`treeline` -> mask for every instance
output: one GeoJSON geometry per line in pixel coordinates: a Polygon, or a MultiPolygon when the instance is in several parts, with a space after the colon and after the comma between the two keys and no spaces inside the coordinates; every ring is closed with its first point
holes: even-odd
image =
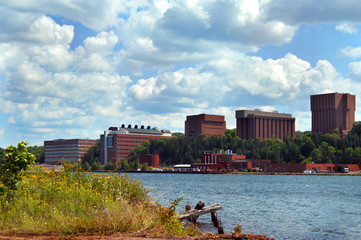
{"type": "MultiPolygon", "coordinates": [[[[44,163],[44,147],[42,146],[31,146],[27,147],[28,152],[32,153],[36,158],[35,162],[38,163],[44,163]]],[[[4,154],[5,150],[0,147],[0,163],[3,163],[4,159],[4,154]]]]}
{"type": "Polygon", "coordinates": [[[152,140],[136,147],[130,154],[127,161],[131,163],[137,160],[138,154],[159,154],[160,158],[160,164],[168,166],[179,164],[187,164],[199,162],[201,154],[205,151],[211,151],[216,152],[230,150],[234,153],[245,155],[247,159],[270,159],[275,163],[344,163],[361,164],[361,123],[357,122],[350,133],[342,139],[338,130],[336,129],[327,134],[322,135],[321,133],[313,134],[309,131],[305,132],[296,131],[296,136],[293,140],[289,135],[285,141],[276,138],[263,140],[257,139],[244,140],[237,137],[235,129],[227,131],[225,136],[212,136],[208,138],[202,135],[197,137],[190,137],[180,136],[169,139],[152,140]]]}

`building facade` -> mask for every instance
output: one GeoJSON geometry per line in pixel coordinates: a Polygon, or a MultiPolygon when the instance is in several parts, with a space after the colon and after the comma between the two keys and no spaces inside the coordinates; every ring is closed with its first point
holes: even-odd
{"type": "Polygon", "coordinates": [[[159,168],[159,155],[157,154],[140,154],[139,157],[139,163],[141,164],[148,163],[146,164],[150,167],[156,168],[159,168]]]}
{"type": "Polygon", "coordinates": [[[185,136],[198,136],[203,134],[207,136],[208,137],[213,135],[217,135],[221,136],[225,135],[226,129],[226,124],[224,116],[218,115],[201,114],[197,115],[187,116],[185,123],[185,136]]]}
{"type": "Polygon", "coordinates": [[[352,128],[355,118],[355,106],[356,100],[355,95],[348,94],[334,93],[329,93],[327,94],[311,95],[310,100],[311,104],[312,120],[312,133],[316,133],[320,132],[323,134],[329,133],[332,129],[339,129],[341,133],[347,134],[352,128]]]}
{"type": "Polygon", "coordinates": [[[241,155],[233,154],[232,151],[228,150],[224,154],[218,153],[220,154],[214,153],[205,153],[201,155],[201,163],[195,163],[191,165],[192,168],[197,169],[202,171],[206,171],[216,169],[232,169],[233,167],[233,162],[239,160],[244,159],[247,157],[245,155],[241,155]]]}
{"type": "Polygon", "coordinates": [[[293,138],[295,137],[295,118],[293,118],[291,114],[287,114],[275,112],[267,112],[255,110],[237,110],[236,113],[236,120],[237,136],[243,139],[253,139],[257,138],[264,139],[276,137],[285,140],[288,134],[293,138]]]}
{"type": "Polygon", "coordinates": [[[106,164],[111,161],[114,164],[126,158],[132,149],[141,144],[152,139],[170,138],[173,136],[169,130],[160,130],[156,128],[151,129],[149,126],[146,128],[142,125],[139,129],[136,124],[133,129],[129,124],[127,128],[123,125],[120,128],[116,127],[110,127],[108,130],[104,131],[104,134],[100,135],[100,160],[101,164],[106,164]]]}
{"type": "Polygon", "coordinates": [[[290,173],[295,172],[302,173],[305,171],[307,171],[315,173],[345,173],[345,168],[349,169],[348,170],[347,172],[358,172],[359,170],[358,165],[356,164],[330,164],[312,163],[308,163],[304,164],[300,163],[290,163],[286,164],[280,163],[271,163],[266,166],[266,172],[285,172],[290,173]]]}
{"type": "Polygon", "coordinates": [[[81,161],[81,157],[85,154],[88,148],[96,144],[98,142],[93,139],[58,139],[56,140],[44,141],[44,163],[49,164],[58,164],[62,159],[70,161],[72,163],[81,161]]]}

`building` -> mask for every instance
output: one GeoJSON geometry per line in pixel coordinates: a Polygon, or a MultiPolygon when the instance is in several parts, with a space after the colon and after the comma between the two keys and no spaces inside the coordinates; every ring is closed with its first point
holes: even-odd
{"type": "Polygon", "coordinates": [[[185,136],[198,136],[203,134],[207,136],[208,137],[213,135],[217,135],[221,136],[225,135],[226,129],[226,123],[224,117],[225,116],[218,115],[201,114],[197,115],[187,116],[185,123],[185,136]]]}
{"type": "Polygon", "coordinates": [[[139,157],[139,163],[142,164],[147,163],[148,166],[155,168],[159,168],[159,155],[157,154],[140,154],[139,157]]]}
{"type": "Polygon", "coordinates": [[[300,163],[290,163],[286,164],[278,163],[271,163],[266,166],[266,172],[285,172],[290,173],[295,172],[302,173],[306,171],[317,173],[338,173],[353,172],[357,172],[359,171],[358,164],[330,164],[312,163],[308,163],[304,164],[300,163]]]}
{"type": "Polygon", "coordinates": [[[58,164],[62,159],[70,161],[72,163],[81,161],[81,157],[85,154],[88,148],[96,144],[98,142],[93,139],[56,139],[58,140],[44,141],[44,163],[49,164],[58,164]]]}
{"type": "Polygon", "coordinates": [[[355,96],[348,93],[344,94],[338,93],[329,93],[327,94],[311,95],[310,100],[311,104],[312,118],[312,133],[316,133],[320,132],[323,134],[329,133],[332,129],[339,129],[341,133],[347,134],[352,128],[355,118],[355,104],[356,100],[355,96]]]}
{"type": "Polygon", "coordinates": [[[100,163],[105,164],[111,162],[115,164],[119,161],[126,158],[132,149],[141,144],[152,139],[170,138],[173,136],[169,130],[160,130],[156,128],[151,129],[149,125],[146,129],[143,125],[138,128],[136,124],[133,129],[130,124],[126,129],[124,123],[120,128],[116,127],[110,127],[108,130],[104,131],[104,134],[100,135],[100,163]]]}
{"type": "Polygon", "coordinates": [[[288,134],[293,138],[295,137],[295,118],[293,118],[291,114],[287,114],[275,112],[267,112],[255,110],[237,110],[236,113],[236,122],[237,134],[239,138],[246,139],[253,139],[257,138],[264,139],[276,137],[285,140],[288,134]]]}
{"type": "Polygon", "coordinates": [[[192,164],[192,168],[198,169],[204,171],[206,171],[214,169],[232,169],[233,167],[233,162],[238,160],[245,159],[246,155],[241,155],[233,154],[231,150],[227,150],[225,154],[219,153],[220,154],[214,153],[205,153],[201,155],[201,163],[196,163],[192,164]]]}
{"type": "Polygon", "coordinates": [[[232,164],[234,169],[241,171],[255,171],[260,172],[265,171],[265,170],[267,167],[267,165],[271,164],[271,160],[257,159],[238,159],[240,160],[235,160],[232,164]]]}

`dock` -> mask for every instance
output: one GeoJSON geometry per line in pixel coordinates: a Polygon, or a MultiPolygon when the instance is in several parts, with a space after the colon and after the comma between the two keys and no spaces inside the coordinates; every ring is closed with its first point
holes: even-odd
{"type": "Polygon", "coordinates": [[[219,226],[219,222],[217,218],[217,213],[215,213],[219,210],[222,210],[222,206],[218,203],[215,204],[203,207],[202,209],[197,209],[195,208],[179,214],[178,217],[182,220],[186,219],[187,220],[195,223],[199,216],[202,215],[209,213],[211,213],[212,222],[213,222],[215,227],[217,227],[219,226]]]}

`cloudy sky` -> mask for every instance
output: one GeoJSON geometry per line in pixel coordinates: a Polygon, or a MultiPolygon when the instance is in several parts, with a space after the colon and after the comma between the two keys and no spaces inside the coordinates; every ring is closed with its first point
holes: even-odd
{"type": "Polygon", "coordinates": [[[160,128],[183,132],[186,115],[205,113],[225,115],[228,128],[235,128],[235,110],[259,108],[293,114],[296,119],[296,130],[311,130],[310,95],[328,92],[346,92],[356,95],[356,120],[361,120],[359,103],[361,87],[361,3],[357,0],[156,0],[0,0],[0,148],[26,139],[31,145],[43,145],[43,141],[61,138],[99,138],[99,134],[110,126],[119,126],[123,123],[156,126],[160,128]]]}

